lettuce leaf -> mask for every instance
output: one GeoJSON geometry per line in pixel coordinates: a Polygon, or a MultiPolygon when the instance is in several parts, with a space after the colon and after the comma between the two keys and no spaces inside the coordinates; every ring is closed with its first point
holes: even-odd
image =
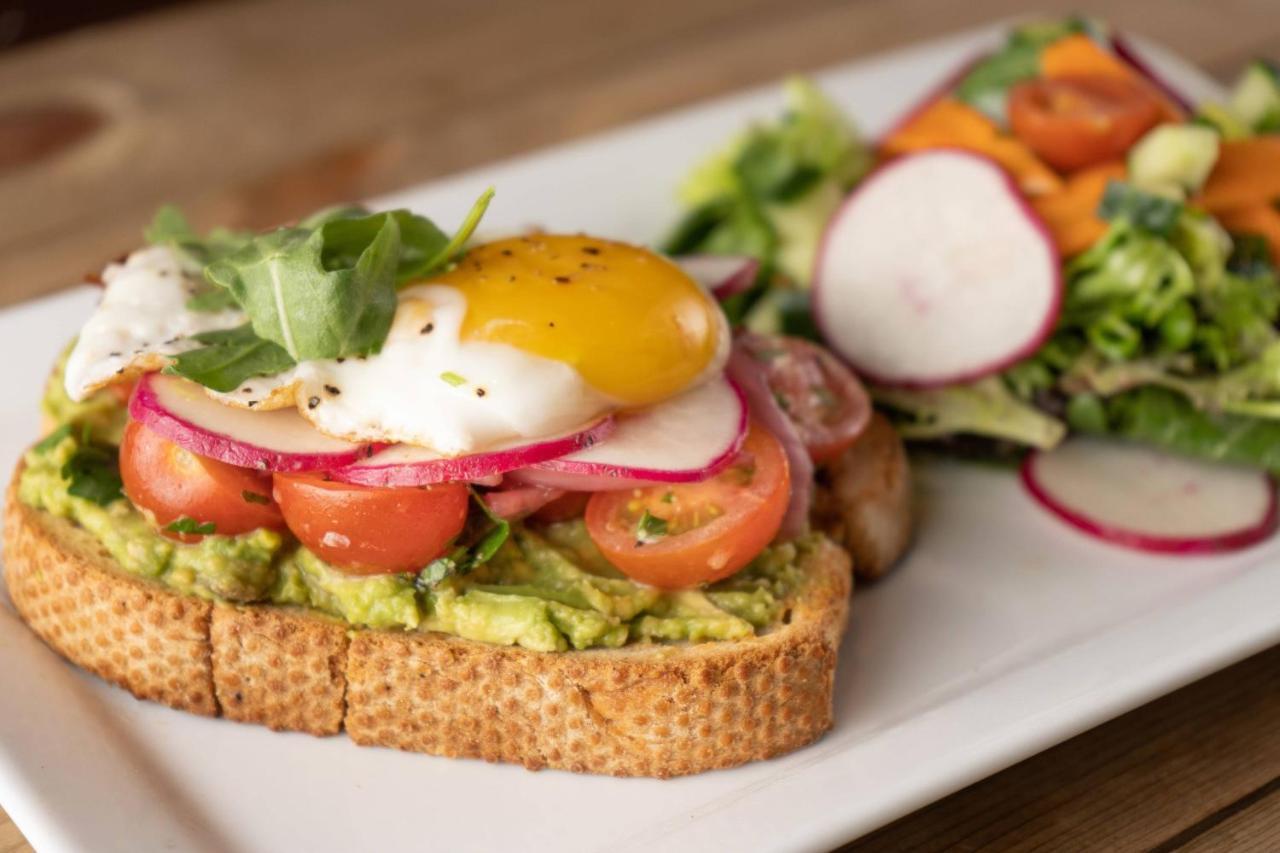
{"type": "Polygon", "coordinates": [[[1175,391],[1154,387],[1144,387],[1114,397],[1105,402],[1106,421],[1099,425],[1072,422],[1073,427],[1087,431],[1098,432],[1159,447],[1172,452],[1209,460],[1240,464],[1280,473],[1280,421],[1269,419],[1209,412],[1196,409],[1188,399],[1175,391]]]}
{"type": "Polygon", "coordinates": [[[877,404],[891,410],[900,433],[908,440],[937,439],[959,433],[999,438],[1034,447],[1048,449],[1059,443],[1066,436],[1066,425],[1060,420],[1045,413],[1014,395],[999,377],[989,377],[973,383],[926,390],[909,390],[872,387],[871,392],[877,404]]]}
{"type": "Polygon", "coordinates": [[[749,254],[762,260],[765,278],[776,269],[803,286],[808,283],[819,236],[845,193],[871,166],[871,153],[848,118],[815,85],[805,78],[793,78],[786,83],[786,112],[777,122],[753,126],[692,171],[678,191],[687,212],[663,243],[664,252],[675,255],[694,253],[749,254]]]}

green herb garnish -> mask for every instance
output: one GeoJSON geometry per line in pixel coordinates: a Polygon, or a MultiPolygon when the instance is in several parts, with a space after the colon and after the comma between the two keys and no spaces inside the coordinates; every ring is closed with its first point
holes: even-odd
{"type": "Polygon", "coordinates": [[[466,383],[466,379],[462,376],[452,371],[445,371],[440,374],[441,379],[448,384],[454,387],[458,387],[466,383]]]}
{"type": "MultiPolygon", "coordinates": [[[[99,505],[105,506],[123,497],[122,484],[118,466],[118,452],[113,448],[84,444],[77,448],[61,470],[61,476],[69,482],[68,493],[99,505]]],[[[68,433],[58,439],[65,438],[68,433]]]]}
{"type": "Polygon", "coordinates": [[[668,521],[653,515],[646,508],[637,524],[636,531],[636,545],[652,544],[667,535],[669,526],[668,521]]]}
{"type": "Polygon", "coordinates": [[[245,502],[256,504],[267,505],[271,503],[271,498],[248,490],[242,490],[242,497],[245,502]]]}
{"type": "Polygon", "coordinates": [[[182,534],[207,535],[215,534],[216,526],[213,522],[201,523],[192,518],[184,516],[166,525],[165,530],[171,532],[182,534]]]}

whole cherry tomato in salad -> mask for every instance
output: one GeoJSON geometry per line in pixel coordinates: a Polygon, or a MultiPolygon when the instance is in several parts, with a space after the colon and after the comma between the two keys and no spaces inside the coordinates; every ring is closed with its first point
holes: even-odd
{"type": "Polygon", "coordinates": [[[1139,81],[1104,75],[1081,76],[1031,80],[1014,86],[1007,97],[1010,129],[1044,161],[1061,172],[1072,172],[1085,167],[1121,158],[1140,137],[1160,121],[1163,106],[1157,96],[1139,81]]]}

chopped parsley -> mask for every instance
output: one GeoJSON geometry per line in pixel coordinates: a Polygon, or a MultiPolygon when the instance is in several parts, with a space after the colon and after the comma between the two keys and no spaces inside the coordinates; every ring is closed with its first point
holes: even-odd
{"type": "Polygon", "coordinates": [[[212,522],[201,523],[189,517],[184,516],[165,526],[166,531],[183,534],[209,535],[216,533],[216,525],[212,522]]]}
{"type": "Polygon", "coordinates": [[[466,380],[463,376],[451,371],[445,371],[440,374],[441,379],[448,384],[454,387],[458,387],[465,384],[466,380]]]}
{"type": "Polygon", "coordinates": [[[248,503],[267,505],[271,502],[270,498],[261,494],[247,490],[242,490],[242,496],[243,500],[248,503]]]}
{"type": "Polygon", "coordinates": [[[668,532],[668,521],[653,515],[646,508],[637,524],[636,531],[636,545],[651,544],[666,536],[668,532]]]}

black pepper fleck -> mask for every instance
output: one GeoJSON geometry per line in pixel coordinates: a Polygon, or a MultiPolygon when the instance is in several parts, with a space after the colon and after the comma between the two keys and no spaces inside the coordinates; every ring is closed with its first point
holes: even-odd
{"type": "Polygon", "coordinates": [[[242,393],[248,394],[252,393],[252,388],[250,387],[245,387],[242,389],[242,393]]]}
{"type": "Polygon", "coordinates": [[[501,249],[501,254],[508,257],[512,256],[513,252],[509,249],[501,249]]]}
{"type": "Polygon", "coordinates": [[[314,409],[319,405],[320,401],[319,397],[313,396],[308,399],[308,409],[314,409]]]}
{"type": "Polygon", "coordinates": [[[548,321],[548,326],[551,328],[555,328],[555,324],[554,321],[548,321]]]}
{"type": "Polygon", "coordinates": [[[109,353],[109,357],[119,357],[123,354],[119,351],[114,351],[109,353]]]}
{"type": "Polygon", "coordinates": [[[251,408],[255,407],[258,403],[260,401],[254,400],[249,400],[251,401],[247,401],[247,405],[250,409],[251,408]]]}
{"type": "Polygon", "coordinates": [[[593,246],[586,246],[581,249],[586,254],[595,256],[600,254],[601,250],[597,247],[593,246]]]}
{"type": "Polygon", "coordinates": [[[434,324],[432,322],[428,322],[421,328],[420,333],[423,334],[428,334],[432,332],[434,328],[434,324]]]}
{"type": "Polygon", "coordinates": [[[339,364],[341,364],[345,362],[345,357],[338,357],[335,361],[339,364]]]}
{"type": "Polygon", "coordinates": [[[560,284],[566,284],[570,283],[570,278],[567,276],[559,275],[555,277],[555,281],[560,284]]]}
{"type": "Polygon", "coordinates": [[[484,397],[487,393],[484,388],[478,388],[474,391],[477,397],[484,397]]]}
{"type": "Polygon", "coordinates": [[[340,389],[334,386],[327,384],[323,386],[325,391],[331,395],[337,396],[341,393],[340,389]]]}

